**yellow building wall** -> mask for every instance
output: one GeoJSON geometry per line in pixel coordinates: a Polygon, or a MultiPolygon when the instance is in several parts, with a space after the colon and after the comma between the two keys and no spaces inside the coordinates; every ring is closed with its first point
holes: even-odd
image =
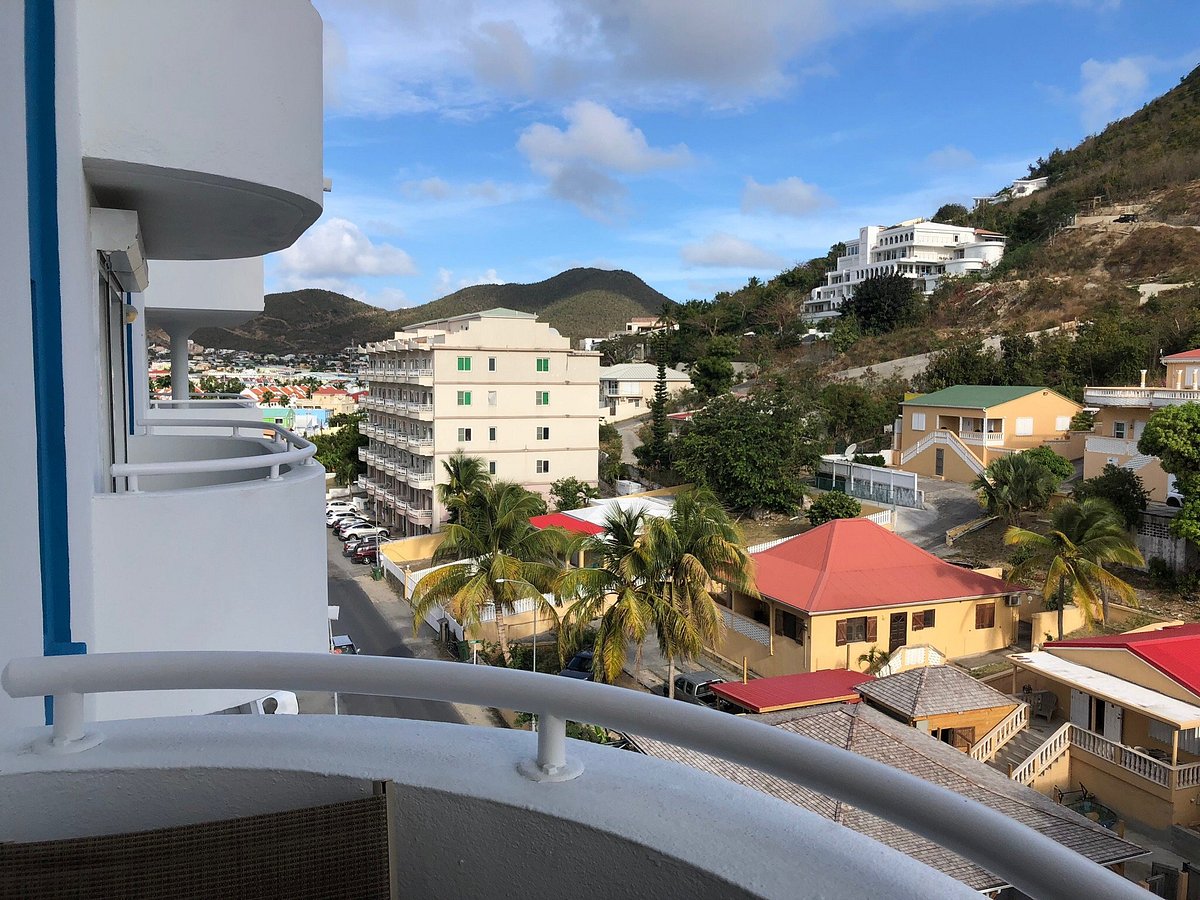
{"type": "Polygon", "coordinates": [[[946,729],[965,730],[974,729],[973,741],[977,741],[985,735],[1017,706],[1015,702],[1011,704],[988,709],[964,711],[928,717],[924,720],[928,725],[929,734],[946,729]]]}
{"type": "Polygon", "coordinates": [[[811,670],[842,668],[864,670],[866,665],[859,662],[859,656],[868,653],[872,646],[887,651],[889,644],[890,616],[902,612],[907,616],[907,644],[929,644],[953,659],[1006,648],[1014,641],[1017,609],[1005,607],[1002,596],[993,599],[977,601],[971,600],[918,604],[871,610],[860,613],[852,612],[820,615],[810,619],[808,639],[811,643],[809,663],[811,670]],[[838,619],[855,618],[861,615],[877,618],[877,636],[874,642],[860,641],[838,646],[836,642],[836,623],[838,619]],[[984,602],[996,602],[995,625],[987,629],[975,629],[975,607],[984,602]],[[936,626],[913,632],[911,628],[911,612],[925,609],[936,609],[936,626]]]}
{"type": "MultiPolygon", "coordinates": [[[[934,445],[927,448],[898,467],[904,471],[911,472],[924,477],[935,478],[966,484],[973,482],[977,476],[975,472],[961,456],[951,447],[943,445],[934,445]],[[943,451],[943,472],[941,476],[936,475],[936,455],[939,450],[943,451]]],[[[975,448],[968,446],[964,448],[978,459],[981,465],[986,465],[982,455],[983,448],[975,448]]]]}
{"type": "MultiPolygon", "coordinates": [[[[1151,416],[1153,410],[1137,407],[1103,407],[1097,414],[1092,434],[1097,437],[1124,444],[1125,452],[1093,449],[1084,453],[1084,478],[1091,478],[1100,474],[1110,459],[1114,459],[1116,465],[1123,465],[1138,455],[1134,435],[1139,433],[1151,416]],[[1113,438],[1114,422],[1126,422],[1126,438],[1113,438]]],[[[1136,470],[1145,487],[1150,493],[1150,499],[1159,502],[1166,502],[1168,479],[1157,458],[1136,470]]]]}
{"type": "Polygon", "coordinates": [[[1054,655],[1070,662],[1112,675],[1190,704],[1200,705],[1200,697],[1188,690],[1180,684],[1125,650],[1081,647],[1057,647],[1052,650],[1054,655]]]}
{"type": "Polygon", "coordinates": [[[988,417],[1004,418],[1005,447],[1019,450],[1042,446],[1046,441],[1069,436],[1069,430],[1056,428],[1058,417],[1069,419],[1083,409],[1081,405],[1047,389],[1040,392],[998,405],[987,410],[988,417]],[[1016,421],[1017,417],[1033,417],[1032,435],[1022,436],[1016,435],[1016,421]]]}
{"type": "Polygon", "coordinates": [[[1192,389],[1200,389],[1200,362],[1193,361],[1182,361],[1166,362],[1165,388],[1173,390],[1192,389]]]}

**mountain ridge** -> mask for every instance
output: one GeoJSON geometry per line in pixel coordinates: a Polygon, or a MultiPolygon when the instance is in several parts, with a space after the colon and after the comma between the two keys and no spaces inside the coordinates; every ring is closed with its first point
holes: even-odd
{"type": "Polygon", "coordinates": [[[283,355],[290,352],[337,353],[348,347],[384,339],[410,324],[502,307],[534,313],[567,337],[602,337],[623,327],[631,317],[659,314],[664,307],[676,304],[629,271],[574,267],[540,282],[472,285],[425,304],[393,310],[385,310],[333,291],[314,288],[265,295],[263,312],[241,326],[199,329],[192,337],[200,346],[283,355]]]}

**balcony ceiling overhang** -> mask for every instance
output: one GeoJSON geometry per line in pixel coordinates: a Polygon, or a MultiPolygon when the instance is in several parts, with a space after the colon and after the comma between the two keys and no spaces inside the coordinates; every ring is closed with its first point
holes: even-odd
{"type": "Polygon", "coordinates": [[[267,185],[208,173],[159,167],[141,163],[85,157],[82,165],[99,206],[136,210],[147,257],[174,260],[228,259],[259,256],[289,247],[321,214],[321,204],[305,196],[267,185]]]}

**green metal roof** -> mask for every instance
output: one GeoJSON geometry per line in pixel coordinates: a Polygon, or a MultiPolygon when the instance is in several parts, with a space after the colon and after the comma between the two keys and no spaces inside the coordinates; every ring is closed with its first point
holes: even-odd
{"type": "Polygon", "coordinates": [[[1045,387],[1023,386],[955,385],[951,387],[905,401],[903,405],[981,409],[993,407],[1032,394],[1046,390],[1045,387]]]}

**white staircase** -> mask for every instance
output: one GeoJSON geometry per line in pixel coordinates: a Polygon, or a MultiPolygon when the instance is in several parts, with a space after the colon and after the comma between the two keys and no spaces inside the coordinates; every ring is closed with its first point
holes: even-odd
{"type": "Polygon", "coordinates": [[[902,466],[930,447],[937,445],[951,448],[976,475],[981,475],[985,468],[976,455],[952,432],[941,430],[936,430],[928,434],[901,454],[900,462],[902,466]]]}

